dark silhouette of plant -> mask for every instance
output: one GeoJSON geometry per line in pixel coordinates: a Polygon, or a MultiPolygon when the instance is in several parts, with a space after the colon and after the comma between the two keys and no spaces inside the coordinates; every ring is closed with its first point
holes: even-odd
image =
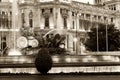
{"type": "MultiPolygon", "coordinates": [[[[98,27],[98,41],[99,45],[98,43],[99,49],[99,51],[106,51],[106,29],[107,29],[108,44],[108,51],[115,51],[119,50],[120,46],[120,32],[116,27],[115,29],[114,25],[107,25],[107,28],[106,27],[106,25],[100,24],[98,27]]],[[[97,28],[93,28],[92,27],[91,32],[88,33],[89,38],[87,40],[85,44],[87,50],[93,51],[97,51],[97,28]]]]}
{"type": "Polygon", "coordinates": [[[48,51],[48,49],[44,48],[42,48],[37,55],[35,61],[35,65],[38,71],[42,74],[47,74],[47,72],[51,69],[52,65],[53,64],[52,59],[48,51]]]}

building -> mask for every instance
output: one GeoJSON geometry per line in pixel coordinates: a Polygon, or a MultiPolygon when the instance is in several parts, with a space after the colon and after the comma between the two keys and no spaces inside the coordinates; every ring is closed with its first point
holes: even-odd
{"type": "MultiPolygon", "coordinates": [[[[120,7],[120,1],[118,0],[94,0],[95,4],[93,5],[79,2],[70,0],[12,0],[0,0],[0,43],[5,42],[8,48],[19,48],[17,45],[17,41],[21,34],[20,30],[23,29],[28,28],[32,31],[33,31],[35,35],[39,37],[54,29],[56,30],[60,30],[61,32],[66,31],[66,35],[65,48],[66,48],[71,51],[71,53],[77,54],[81,54],[81,41],[82,43],[85,39],[86,35],[85,33],[89,31],[91,27],[95,27],[100,24],[115,24],[115,25],[119,30],[120,26],[120,10],[119,5],[120,7]],[[77,41],[75,39],[76,37],[77,41]]],[[[0,47],[2,50],[4,49],[3,44],[1,44],[0,47]]]]}
{"type": "Polygon", "coordinates": [[[106,2],[111,1],[109,0],[94,0],[94,4],[97,5],[102,5],[106,2]]]}

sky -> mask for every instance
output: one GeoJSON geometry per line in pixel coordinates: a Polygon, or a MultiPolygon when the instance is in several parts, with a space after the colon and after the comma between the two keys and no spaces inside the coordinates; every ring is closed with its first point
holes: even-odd
{"type": "MultiPolygon", "coordinates": [[[[90,4],[94,4],[93,3],[94,0],[73,0],[76,1],[87,3],[89,2],[90,4]]],[[[14,0],[9,0],[12,2],[14,0]]]]}
{"type": "Polygon", "coordinates": [[[86,3],[90,2],[89,3],[93,4],[93,0],[75,0],[73,1],[78,1],[86,3]]]}

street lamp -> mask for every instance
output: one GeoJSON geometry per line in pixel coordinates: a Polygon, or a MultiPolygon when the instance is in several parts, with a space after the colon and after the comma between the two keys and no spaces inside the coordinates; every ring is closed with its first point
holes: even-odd
{"type": "Polygon", "coordinates": [[[97,25],[96,31],[97,33],[97,52],[99,52],[99,41],[98,34],[99,36],[98,31],[98,23],[97,25]]]}
{"type": "Polygon", "coordinates": [[[107,22],[106,24],[106,51],[108,51],[108,33],[107,26],[107,22]]]}
{"type": "Polygon", "coordinates": [[[77,38],[76,37],[72,40],[75,42],[77,42],[77,38]]]}

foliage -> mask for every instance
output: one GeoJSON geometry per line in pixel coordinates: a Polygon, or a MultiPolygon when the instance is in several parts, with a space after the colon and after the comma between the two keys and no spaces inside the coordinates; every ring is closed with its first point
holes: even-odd
{"type": "MultiPolygon", "coordinates": [[[[106,25],[108,26],[101,24],[98,26],[98,39],[99,51],[106,51],[106,38],[108,42],[108,51],[114,51],[119,50],[120,46],[120,32],[116,27],[115,29],[114,25],[106,25]],[[107,39],[106,36],[106,28],[107,30],[107,39]]],[[[87,40],[85,43],[85,45],[87,49],[88,50],[93,51],[97,51],[97,28],[91,28],[91,32],[88,33],[89,38],[87,40]]]]}
{"type": "Polygon", "coordinates": [[[48,50],[44,48],[42,48],[39,52],[37,56],[36,57],[35,61],[35,65],[38,71],[42,74],[47,74],[47,72],[51,69],[53,62],[52,64],[52,59],[50,55],[49,54],[48,50]]]}

